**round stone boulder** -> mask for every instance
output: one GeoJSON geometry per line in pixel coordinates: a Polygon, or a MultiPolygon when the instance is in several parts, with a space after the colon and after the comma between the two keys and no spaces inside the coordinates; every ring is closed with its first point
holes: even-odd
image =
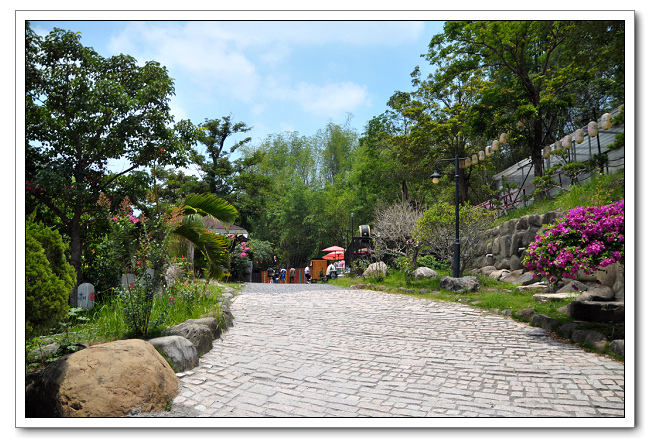
{"type": "Polygon", "coordinates": [[[440,281],[440,288],[450,290],[448,291],[456,292],[477,291],[480,286],[480,282],[476,277],[472,276],[468,276],[457,278],[447,276],[443,276],[440,281]]]}
{"type": "Polygon", "coordinates": [[[175,372],[182,372],[193,368],[199,366],[199,356],[195,346],[187,339],[181,336],[166,336],[152,339],[147,342],[153,345],[156,349],[166,360],[175,372]]]}
{"type": "Polygon", "coordinates": [[[430,268],[426,267],[418,267],[413,273],[413,275],[415,279],[431,278],[436,278],[438,277],[438,273],[434,270],[430,268]]]}
{"type": "Polygon", "coordinates": [[[142,340],[135,339],[115,341],[90,347],[55,361],[38,374],[37,378],[26,387],[26,418],[35,417],[49,418],[56,417],[121,417],[129,414],[133,409],[140,408],[142,412],[159,412],[164,410],[167,405],[178,393],[178,379],[170,366],[151,344],[142,340]]]}

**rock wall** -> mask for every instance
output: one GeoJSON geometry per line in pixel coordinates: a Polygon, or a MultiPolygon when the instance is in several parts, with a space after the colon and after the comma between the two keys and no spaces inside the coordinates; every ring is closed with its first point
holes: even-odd
{"type": "MultiPolygon", "coordinates": [[[[522,263],[526,248],[534,241],[536,235],[544,225],[552,223],[556,219],[564,216],[567,212],[555,209],[542,215],[538,214],[527,215],[521,218],[512,219],[486,231],[486,240],[481,251],[472,264],[472,268],[477,269],[492,266],[498,271],[502,270],[527,272],[522,263]]],[[[624,301],[625,290],[624,271],[624,265],[617,263],[606,268],[600,268],[596,274],[588,274],[580,270],[577,275],[577,280],[598,285],[611,287],[615,294],[616,300],[624,301]]]]}
{"type": "Polygon", "coordinates": [[[497,269],[519,270],[524,268],[521,261],[525,250],[534,240],[537,233],[543,226],[552,222],[556,219],[563,216],[566,212],[559,210],[548,212],[542,215],[538,214],[533,214],[507,221],[498,226],[488,230],[483,248],[475,260],[472,267],[477,268],[488,266],[493,266],[497,269]]]}

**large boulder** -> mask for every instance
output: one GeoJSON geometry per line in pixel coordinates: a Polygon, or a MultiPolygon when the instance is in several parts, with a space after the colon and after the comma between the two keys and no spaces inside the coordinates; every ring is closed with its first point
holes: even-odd
{"type": "Polygon", "coordinates": [[[212,332],[208,326],[206,325],[189,322],[184,322],[180,324],[166,329],[162,331],[161,336],[181,336],[189,340],[196,347],[199,357],[208,352],[213,348],[212,341],[213,341],[212,332]]]}
{"type": "Polygon", "coordinates": [[[377,262],[369,265],[363,274],[363,278],[380,277],[385,277],[387,273],[388,269],[387,265],[383,262],[377,262]]]}
{"type": "Polygon", "coordinates": [[[436,278],[438,277],[438,273],[434,270],[430,268],[426,267],[418,267],[413,273],[413,275],[415,279],[429,278],[436,278]]]}
{"type": "Polygon", "coordinates": [[[199,366],[199,356],[196,347],[187,339],[181,336],[174,335],[156,338],[147,341],[155,347],[158,352],[162,355],[175,372],[182,372],[193,368],[199,366]]]}
{"type": "Polygon", "coordinates": [[[596,331],[588,330],[574,329],[571,335],[571,341],[577,343],[581,343],[593,346],[600,350],[604,349],[606,344],[608,341],[606,337],[602,334],[596,331]]]}
{"type": "Polygon", "coordinates": [[[509,283],[513,283],[516,282],[519,277],[523,274],[523,270],[521,269],[519,270],[511,271],[500,278],[500,281],[509,283]]]}
{"type": "Polygon", "coordinates": [[[567,309],[567,314],[577,320],[592,322],[624,322],[625,318],[624,302],[610,302],[588,301],[582,301],[576,300],[568,304],[567,309]]]}
{"type": "Polygon", "coordinates": [[[576,280],[572,280],[558,290],[557,293],[579,293],[587,290],[588,288],[586,284],[576,280]]]}
{"type": "Polygon", "coordinates": [[[622,357],[626,356],[625,355],[625,351],[624,340],[622,339],[619,339],[612,341],[609,347],[609,351],[610,350],[614,353],[622,357]]]}
{"type": "Polygon", "coordinates": [[[467,276],[458,278],[445,276],[440,279],[440,288],[446,289],[450,291],[456,292],[477,291],[481,285],[477,277],[471,276],[467,276]]]}
{"type": "Polygon", "coordinates": [[[611,287],[605,286],[601,286],[596,288],[584,291],[575,299],[577,300],[586,302],[589,301],[615,301],[615,294],[611,287]]]}
{"type": "Polygon", "coordinates": [[[115,341],[90,347],[57,360],[44,369],[26,389],[25,413],[27,418],[36,417],[46,418],[59,417],[121,417],[129,414],[131,410],[139,408],[144,412],[161,412],[178,393],[178,379],[170,366],[151,344],[141,339],[115,341]]]}

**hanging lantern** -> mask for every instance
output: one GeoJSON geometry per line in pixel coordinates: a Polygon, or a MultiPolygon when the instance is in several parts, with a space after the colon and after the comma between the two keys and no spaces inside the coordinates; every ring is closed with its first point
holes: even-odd
{"type": "Polygon", "coordinates": [[[555,149],[558,150],[562,149],[562,143],[560,141],[556,141],[554,144],[555,149]]]}
{"type": "Polygon", "coordinates": [[[486,155],[484,151],[482,149],[480,152],[479,150],[478,157],[479,161],[484,161],[486,157],[486,155]]]}
{"type": "Polygon", "coordinates": [[[477,165],[479,160],[478,161],[478,157],[475,153],[474,155],[472,155],[471,163],[474,165],[477,165]]]}
{"type": "Polygon", "coordinates": [[[576,143],[580,144],[581,143],[585,140],[584,139],[585,134],[583,129],[581,128],[577,130],[576,130],[574,134],[575,139],[576,143]]]}
{"type": "Polygon", "coordinates": [[[572,145],[572,136],[570,135],[566,135],[562,141],[562,145],[564,149],[570,149],[572,145]]]}
{"type": "Polygon", "coordinates": [[[492,150],[491,146],[487,145],[485,149],[485,154],[488,158],[489,157],[492,155],[492,150]]]}
{"type": "Polygon", "coordinates": [[[500,136],[499,142],[502,144],[508,143],[507,142],[507,135],[506,133],[502,133],[500,136]]]}
{"type": "Polygon", "coordinates": [[[545,159],[549,159],[551,154],[551,147],[547,145],[546,147],[545,145],[543,152],[543,156],[545,159]]]}
{"type": "Polygon", "coordinates": [[[588,125],[588,134],[590,137],[594,137],[598,135],[598,123],[594,121],[590,121],[588,125]]]}
{"type": "Polygon", "coordinates": [[[494,140],[492,143],[492,152],[495,152],[499,150],[499,142],[498,140],[494,140]]]}
{"type": "Polygon", "coordinates": [[[605,130],[610,129],[612,126],[612,116],[610,113],[606,113],[602,115],[601,120],[601,127],[605,130]]]}
{"type": "Polygon", "coordinates": [[[525,120],[521,120],[519,121],[518,121],[517,125],[519,129],[522,129],[525,125],[525,120]]]}
{"type": "Polygon", "coordinates": [[[466,158],[465,161],[465,168],[467,168],[471,167],[472,163],[472,162],[471,158],[466,158]]]}

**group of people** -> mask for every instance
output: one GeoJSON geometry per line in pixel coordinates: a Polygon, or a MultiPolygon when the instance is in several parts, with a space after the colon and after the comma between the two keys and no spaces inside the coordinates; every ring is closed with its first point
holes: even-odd
{"type": "MultiPolygon", "coordinates": [[[[287,283],[287,269],[283,268],[277,271],[270,267],[267,270],[267,275],[270,283],[287,283]]],[[[289,276],[289,283],[295,283],[296,269],[292,266],[288,272],[289,276]]]]}
{"type": "MultiPolygon", "coordinates": [[[[287,272],[287,268],[283,268],[276,270],[269,266],[267,270],[267,275],[269,283],[292,283],[296,283],[296,270],[293,266],[287,272]],[[287,273],[288,275],[288,282],[287,281],[287,273]]],[[[336,278],[338,273],[338,269],[344,269],[345,267],[344,261],[341,261],[330,264],[327,268],[326,275],[328,279],[336,278]]],[[[312,277],[311,266],[306,266],[304,272],[306,283],[311,283],[312,277]]],[[[324,274],[321,270],[321,276],[324,274]]]]}

